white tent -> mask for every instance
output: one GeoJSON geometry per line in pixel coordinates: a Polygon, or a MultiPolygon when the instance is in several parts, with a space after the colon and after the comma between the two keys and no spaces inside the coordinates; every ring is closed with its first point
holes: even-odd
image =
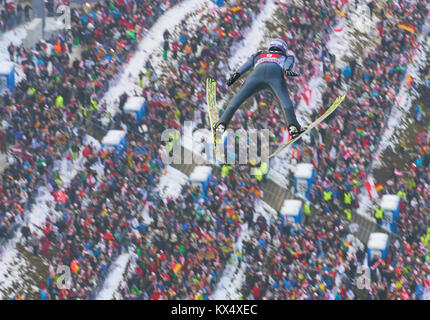
{"type": "Polygon", "coordinates": [[[108,132],[102,140],[102,144],[105,146],[118,146],[124,138],[126,134],[126,132],[122,130],[109,130],[108,132]]]}
{"type": "Polygon", "coordinates": [[[302,208],[302,201],[300,200],[292,199],[290,200],[285,200],[281,209],[280,212],[282,215],[291,216],[298,216],[301,208],[302,208]]]}
{"type": "Polygon", "coordinates": [[[388,242],[388,235],[384,233],[371,233],[369,237],[368,243],[367,247],[372,250],[385,250],[387,246],[388,242]]]}
{"type": "Polygon", "coordinates": [[[312,177],[313,173],[313,165],[309,163],[301,163],[296,166],[295,175],[296,178],[309,179],[312,177]]]}
{"type": "Polygon", "coordinates": [[[196,166],[193,171],[190,175],[190,180],[193,182],[203,182],[207,181],[208,178],[212,172],[212,168],[209,166],[196,166]]]}
{"type": "Polygon", "coordinates": [[[381,208],[384,210],[393,211],[397,210],[400,201],[400,197],[396,195],[383,195],[381,203],[381,208]]]}
{"type": "Polygon", "coordinates": [[[145,102],[145,98],[141,97],[132,97],[128,98],[126,103],[124,106],[124,110],[132,112],[137,112],[141,110],[142,106],[145,102]]]}

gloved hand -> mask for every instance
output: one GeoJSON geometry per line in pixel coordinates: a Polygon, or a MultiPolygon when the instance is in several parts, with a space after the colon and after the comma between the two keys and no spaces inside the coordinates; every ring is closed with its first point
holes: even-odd
{"type": "Polygon", "coordinates": [[[298,76],[301,75],[293,71],[286,71],[286,75],[289,76],[298,76]]]}
{"type": "Polygon", "coordinates": [[[240,77],[240,74],[236,72],[235,73],[231,75],[229,79],[227,81],[227,85],[230,86],[240,77]]]}

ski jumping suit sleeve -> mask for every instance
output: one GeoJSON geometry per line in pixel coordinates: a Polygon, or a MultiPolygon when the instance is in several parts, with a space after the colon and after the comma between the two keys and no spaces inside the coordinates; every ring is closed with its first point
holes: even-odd
{"type": "Polygon", "coordinates": [[[252,55],[239,69],[237,72],[238,73],[241,75],[245,74],[248,71],[252,68],[254,67],[254,65],[255,59],[258,54],[257,52],[256,54],[252,55]]]}
{"type": "Polygon", "coordinates": [[[289,96],[286,83],[284,79],[284,73],[293,69],[294,63],[294,57],[289,55],[287,56],[276,52],[264,51],[260,51],[250,57],[250,58],[237,72],[242,75],[254,67],[254,69],[245,82],[243,86],[236,95],[235,95],[224,113],[218,123],[222,123],[228,126],[235,112],[246,99],[255,94],[260,90],[269,89],[275,94],[281,106],[283,113],[288,125],[293,124],[300,130],[301,127],[296,118],[292,101],[289,96]]]}

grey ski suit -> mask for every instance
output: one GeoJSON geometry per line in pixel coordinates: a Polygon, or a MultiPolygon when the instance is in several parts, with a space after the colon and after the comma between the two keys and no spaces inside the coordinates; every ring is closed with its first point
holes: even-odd
{"type": "Polygon", "coordinates": [[[234,97],[218,122],[225,124],[227,128],[230,121],[236,111],[245,100],[259,91],[266,89],[270,90],[275,94],[279,101],[288,125],[294,125],[300,130],[301,126],[297,121],[294,110],[293,104],[289,96],[286,83],[284,79],[284,73],[287,74],[292,71],[294,63],[294,56],[288,55],[287,56],[277,51],[260,51],[251,56],[249,60],[236,72],[241,76],[253,67],[254,69],[248,77],[240,90],[234,97]]]}

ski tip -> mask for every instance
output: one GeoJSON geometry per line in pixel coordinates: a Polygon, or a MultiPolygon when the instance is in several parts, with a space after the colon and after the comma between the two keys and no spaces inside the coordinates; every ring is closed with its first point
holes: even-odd
{"type": "Polygon", "coordinates": [[[216,80],[214,78],[208,77],[206,80],[206,84],[208,87],[211,86],[213,87],[216,86],[216,80]]]}

